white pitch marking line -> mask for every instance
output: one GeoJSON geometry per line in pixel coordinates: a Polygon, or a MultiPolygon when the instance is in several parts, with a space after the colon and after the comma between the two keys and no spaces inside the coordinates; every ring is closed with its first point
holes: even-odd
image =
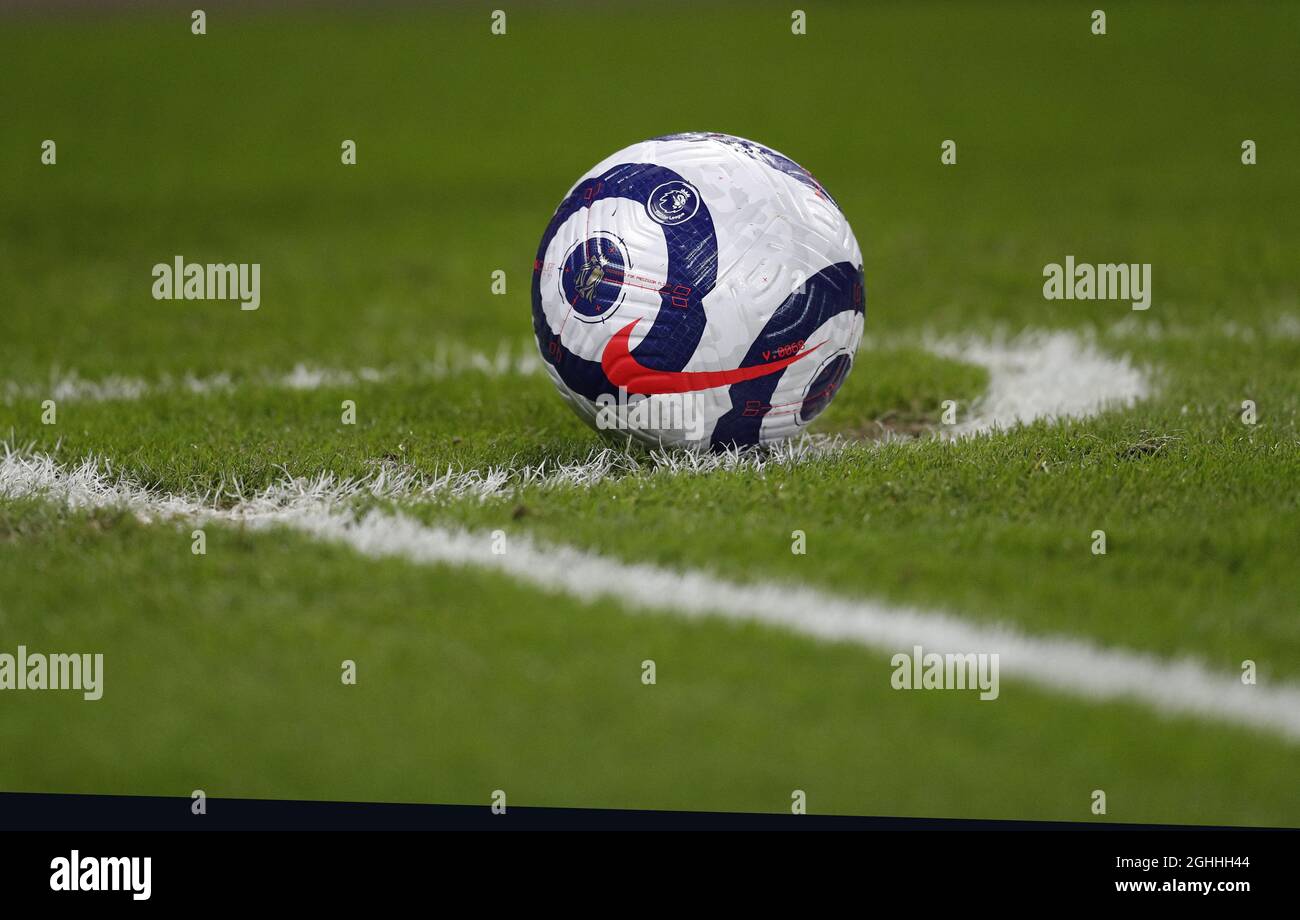
{"type": "Polygon", "coordinates": [[[520,349],[518,343],[502,342],[493,353],[458,347],[439,346],[430,359],[410,368],[399,367],[344,369],[323,367],[299,363],[287,372],[262,371],[237,382],[228,372],[199,376],[190,373],[178,376],[164,375],[155,380],[117,375],[96,379],[85,378],[75,371],[52,371],[48,383],[40,384],[0,381],[0,403],[11,404],[24,399],[53,399],[57,402],[68,401],[100,402],[137,400],[151,395],[179,392],[202,394],[235,391],[242,385],[259,385],[291,390],[307,390],[404,379],[439,380],[466,373],[478,373],[494,376],[538,374],[543,366],[536,350],[526,346],[520,349]]]}
{"type": "Polygon", "coordinates": [[[986,368],[990,380],[985,394],[975,401],[965,419],[941,431],[946,438],[957,439],[1045,419],[1051,422],[1069,418],[1084,418],[1112,408],[1128,408],[1151,393],[1147,376],[1125,356],[1113,357],[1100,350],[1091,338],[1064,331],[1027,331],[1013,338],[930,341],[926,347],[935,354],[986,368]]]}
{"type": "Polygon", "coordinates": [[[237,521],[251,527],[285,526],[322,540],[343,544],[371,557],[396,557],[420,564],[444,564],[498,571],[544,590],[590,602],[608,598],[639,609],[670,612],[687,618],[710,617],[757,622],[821,640],[854,643],[894,654],[918,644],[936,653],[998,652],[1002,675],[1091,701],[1134,701],[1162,714],[1197,717],[1266,731],[1300,743],[1300,684],[1243,685],[1236,675],[1216,672],[1191,657],[1167,660],[1136,651],[1106,648],[1074,637],[1030,636],[1010,627],[978,625],[948,613],[848,598],[804,587],[772,583],[737,583],[700,571],[677,571],[648,564],[628,563],[572,547],[544,546],[515,535],[504,555],[491,554],[489,536],[424,525],[404,515],[373,510],[358,519],[338,506],[346,497],[335,483],[291,481],[232,509],[216,510],[196,499],[154,493],[126,481],[105,476],[91,459],[69,472],[44,456],[26,457],[8,450],[0,460],[0,497],[38,496],[62,502],[74,508],[121,506],[148,520],[176,518],[237,521]]]}
{"type": "MultiPolygon", "coordinates": [[[[985,367],[989,375],[989,390],[969,408],[960,424],[942,430],[945,438],[956,440],[1035,421],[1082,417],[1116,406],[1130,406],[1150,393],[1147,377],[1124,357],[1109,357],[1088,340],[1069,332],[1027,332],[1015,338],[940,340],[926,344],[933,353],[985,367]]],[[[526,486],[589,486],[609,478],[648,469],[676,474],[702,475],[737,469],[761,470],[770,465],[786,466],[839,453],[856,443],[843,438],[812,435],[770,447],[708,452],[657,450],[641,461],[626,452],[597,447],[583,460],[518,467],[495,467],[484,470],[451,470],[431,478],[393,464],[384,465],[366,482],[352,484],[382,498],[421,500],[477,495],[481,500],[526,486]]],[[[128,378],[87,381],[73,374],[53,377],[45,399],[130,400],[181,387],[197,393],[234,390],[236,386],[228,375],[149,382],[128,378]]],[[[542,366],[535,352],[516,353],[504,342],[493,357],[464,351],[440,352],[418,373],[432,380],[470,371],[492,375],[535,373],[542,366]]],[[[396,378],[397,371],[319,369],[300,365],[287,374],[254,378],[263,384],[301,390],[396,378]]],[[[0,401],[40,395],[39,388],[0,384],[0,401]]],[[[868,365],[858,373],[871,373],[868,365]]]]}
{"type": "MultiPolygon", "coordinates": [[[[1145,375],[1124,357],[1111,357],[1097,348],[1092,338],[1065,331],[1052,332],[1029,330],[1014,338],[931,340],[924,346],[934,354],[984,367],[989,373],[989,388],[958,425],[944,430],[945,437],[959,438],[1034,421],[1089,416],[1110,407],[1126,407],[1147,396],[1150,389],[1145,375]]],[[[502,342],[493,355],[461,348],[438,348],[432,359],[412,370],[361,368],[355,371],[298,364],[288,373],[266,372],[249,378],[246,382],[292,390],[307,390],[388,381],[411,375],[416,379],[442,379],[465,373],[534,375],[543,365],[535,350],[502,342]]],[[[91,381],[74,372],[55,372],[45,386],[0,381],[0,402],[12,404],[22,399],[53,399],[57,401],[130,401],[161,393],[187,391],[192,393],[231,392],[239,387],[231,375],[163,377],[153,381],[119,375],[91,381]]],[[[858,373],[871,373],[868,364],[858,373]]]]}

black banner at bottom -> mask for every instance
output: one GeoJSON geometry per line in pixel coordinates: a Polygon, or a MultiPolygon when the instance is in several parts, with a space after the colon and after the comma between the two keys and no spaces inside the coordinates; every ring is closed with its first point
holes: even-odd
{"type": "MultiPolygon", "coordinates": [[[[588,881],[606,887],[636,866],[623,848],[568,862],[562,848],[517,850],[508,842],[458,844],[455,849],[428,844],[408,831],[899,831],[868,846],[835,846],[836,863],[851,864],[854,883],[880,894],[977,890],[1004,903],[1031,898],[1038,904],[1101,897],[1184,904],[1193,898],[1225,907],[1262,893],[1278,896],[1286,886],[1281,875],[1295,858],[1296,832],[1262,829],[886,817],[634,811],[519,807],[210,799],[198,815],[188,798],[0,793],[1,881],[9,905],[20,900],[188,904],[367,904],[396,895],[428,893],[430,886],[468,888],[475,878],[455,864],[513,855],[511,862],[477,862],[484,879],[497,886],[525,866],[562,863],[566,886],[588,881]]],[[[811,884],[804,861],[763,844],[764,872],[751,881],[756,893],[783,872],[811,884]]],[[[674,877],[682,883],[724,869],[720,854],[685,861],[674,877]]],[[[661,869],[648,871],[658,887],[669,883],[661,869]]],[[[737,842],[727,855],[753,860],[737,842]]],[[[829,863],[818,868],[817,875],[844,873],[829,863]]]]}

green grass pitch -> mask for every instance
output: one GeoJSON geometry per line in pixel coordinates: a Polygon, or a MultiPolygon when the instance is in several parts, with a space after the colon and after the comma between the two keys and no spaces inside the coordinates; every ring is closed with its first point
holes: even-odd
{"type": "MultiPolygon", "coordinates": [[[[1093,35],[1085,8],[1035,3],[807,4],[808,35],[792,36],[788,4],[521,5],[498,37],[478,6],[209,11],[208,35],[194,36],[180,7],[5,13],[0,25],[0,441],[73,467],[90,455],[143,487],[228,502],[293,476],[366,477],[383,460],[423,473],[581,461],[604,443],[567,409],[543,374],[457,365],[457,355],[531,352],[528,276],[540,233],[565,190],[594,162],[636,140],[683,130],[719,130],[769,143],[814,171],[847,213],[864,251],[867,334],[852,375],[816,428],[850,445],[798,464],[693,475],[640,471],[584,487],[540,487],[412,504],[357,498],[429,522],[583,547],[615,558],[957,612],[966,619],[1173,659],[1187,655],[1226,675],[1255,660],[1261,685],[1300,681],[1300,134],[1296,4],[1135,3],[1110,7],[1106,36],[1093,35]],[[1153,390],[1134,407],[952,443],[931,437],[945,399],[969,407],[990,384],[985,369],[926,349],[933,338],[1013,336],[1025,329],[1066,330],[1143,369],[1153,390]],[[152,299],[150,267],[174,257],[262,264],[261,307],[152,299]],[[1153,305],[1043,299],[1042,267],[1066,257],[1153,264],[1153,305]],[[139,398],[59,399],[56,425],[42,424],[44,391],[69,376],[153,382],[139,398]],[[381,369],[381,377],[292,389],[274,381],[298,367],[381,369]],[[921,437],[878,444],[881,423],[921,437]],[[940,165],[940,143],[957,140],[958,164],[940,165]],[[357,165],[340,164],[342,139],[357,141],[357,165]],[[1242,140],[1258,143],[1258,164],[1241,164],[1242,140]],[[357,425],[339,423],[344,399],[356,401],[357,425]],[[40,163],[45,138],[57,141],[57,165],[40,163]],[[790,553],[793,530],[808,534],[807,555],[790,553]],[[1089,551],[1095,529],[1107,531],[1107,555],[1089,551]],[[507,293],[491,293],[493,271],[506,271],[507,293]],[[197,393],[186,377],[224,382],[197,393]]],[[[481,803],[505,788],[512,804],[785,812],[800,788],[814,812],[1300,826],[1299,745],[1267,731],[1055,693],[1007,677],[999,699],[891,690],[888,652],[753,625],[587,603],[473,569],[375,559],[286,530],[209,526],[206,556],[192,555],[189,523],[0,496],[0,647],[104,652],[105,698],[0,691],[0,790],[481,803]],[[357,686],[340,684],[341,660],[358,662],[357,686]],[[1089,810],[1094,789],[1107,791],[1107,815],[1089,810]],[[642,685],[643,660],[657,662],[657,684],[642,685]]]]}

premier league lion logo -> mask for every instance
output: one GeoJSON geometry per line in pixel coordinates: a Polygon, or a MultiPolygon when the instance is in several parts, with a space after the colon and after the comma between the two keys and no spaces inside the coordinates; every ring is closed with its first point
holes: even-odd
{"type": "Polygon", "coordinates": [[[646,203],[648,215],[659,224],[674,225],[682,223],[693,217],[699,208],[700,196],[695,188],[683,180],[673,180],[655,187],[646,203]]]}

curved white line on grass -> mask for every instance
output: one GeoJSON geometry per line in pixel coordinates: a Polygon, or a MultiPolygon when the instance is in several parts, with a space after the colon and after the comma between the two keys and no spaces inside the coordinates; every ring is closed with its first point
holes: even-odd
{"type": "Polygon", "coordinates": [[[158,494],[102,472],[91,459],[69,472],[48,458],[7,452],[0,461],[0,497],[43,497],[77,508],[124,507],[145,519],[176,518],[237,521],[254,528],[281,525],[374,557],[396,557],[423,564],[441,564],[497,571],[544,590],[588,601],[613,600],[633,608],[667,612],[689,618],[714,617],[765,624],[821,640],[855,643],[893,654],[918,644],[937,654],[998,652],[1002,675],[1093,701],[1135,701],[1164,714],[1198,717],[1261,729],[1300,743],[1300,686],[1291,683],[1245,686],[1236,674],[1218,673],[1193,658],[1169,660],[1130,650],[1110,649],[1072,637],[1030,636],[1010,627],[975,624],[945,612],[853,599],[805,587],[774,583],[738,583],[705,572],[629,563],[572,547],[539,545],[519,535],[511,538],[507,554],[493,555],[489,536],[424,525],[404,515],[372,511],[358,519],[341,507],[337,485],[294,481],[231,509],[217,510],[199,499],[158,494]]]}
{"type": "MultiPolygon", "coordinates": [[[[935,341],[926,346],[936,354],[987,368],[990,386],[960,424],[942,430],[943,437],[959,439],[1042,419],[1078,418],[1116,406],[1129,406],[1150,392],[1146,377],[1124,357],[1112,357],[1097,349],[1090,339],[1066,332],[1028,332],[1014,338],[935,341]]],[[[391,463],[376,464],[375,474],[360,480],[338,481],[330,474],[321,474],[321,482],[336,490],[394,500],[419,501],[474,496],[482,500],[526,487],[590,486],[610,478],[659,471],[691,476],[742,469],[760,471],[771,466],[787,467],[821,457],[834,456],[856,443],[841,437],[807,435],[775,446],[702,452],[663,449],[639,455],[612,448],[595,448],[582,460],[450,470],[432,475],[391,463]]],[[[197,394],[238,388],[228,375],[170,380],[152,384],[122,377],[90,382],[73,375],[52,380],[48,398],[101,400],[132,399],[181,387],[197,394]]],[[[518,354],[503,343],[493,358],[467,351],[441,352],[419,371],[420,379],[441,379],[469,371],[491,375],[535,373],[541,360],[528,350],[518,354]]],[[[294,390],[398,379],[398,370],[332,370],[299,366],[287,374],[255,377],[253,381],[294,390]]],[[[233,482],[234,498],[247,498],[233,482]]],[[[23,395],[39,395],[33,387],[23,395]]],[[[909,439],[891,435],[886,441],[909,439]]],[[[870,373],[869,363],[858,373],[870,373]]]]}
{"type": "MultiPolygon", "coordinates": [[[[1124,357],[1111,357],[1096,347],[1093,337],[1067,332],[1028,331],[1016,337],[929,341],[925,347],[940,356],[984,367],[989,375],[989,388],[959,424],[943,430],[944,437],[959,438],[1039,420],[1084,417],[1110,408],[1131,406],[1150,392],[1146,377],[1124,357]]],[[[309,390],[406,379],[437,380],[471,372],[493,376],[537,374],[542,362],[534,349],[503,342],[492,355],[466,348],[438,347],[432,359],[412,368],[364,368],[348,370],[299,364],[286,373],[266,372],[243,378],[242,383],[294,390],[309,390]]],[[[152,395],[180,391],[198,394],[235,391],[242,384],[229,374],[163,376],[154,381],[117,375],[97,380],[86,379],[74,372],[54,372],[46,384],[21,384],[11,381],[0,384],[0,401],[12,403],[22,399],[53,399],[57,401],[93,401],[136,400],[152,395]]],[[[870,373],[869,363],[858,373],[870,373]]]]}
{"type": "MultiPolygon", "coordinates": [[[[1111,408],[1128,407],[1150,394],[1147,376],[1124,356],[1111,356],[1096,347],[1092,339],[1067,332],[1028,332],[1014,337],[931,342],[926,346],[936,354],[986,368],[989,378],[988,390],[970,409],[964,421],[939,431],[947,439],[958,440],[1044,419],[1050,422],[1068,418],[1082,418],[1111,408]]],[[[425,483],[418,474],[394,470],[394,476],[403,477],[407,487],[388,490],[386,498],[429,497],[477,493],[481,500],[528,485],[554,486],[575,485],[588,486],[623,475],[663,470],[678,474],[702,475],[739,469],[760,471],[770,466],[791,466],[817,458],[833,456],[858,443],[839,436],[807,435],[772,446],[703,452],[680,450],[656,450],[644,461],[626,452],[609,449],[594,450],[587,459],[553,467],[499,467],[482,474],[475,471],[458,471],[425,483]]],[[[895,434],[877,443],[910,440],[895,434]]],[[[870,373],[869,363],[858,373],[870,373]]]]}
{"type": "Polygon", "coordinates": [[[1132,364],[1127,356],[1112,357],[1098,348],[1092,338],[1068,332],[1029,331],[1011,339],[1000,337],[989,340],[935,341],[926,346],[937,355],[984,367],[990,376],[987,392],[975,402],[965,419],[943,431],[944,437],[961,438],[1045,419],[1049,421],[1090,416],[1112,408],[1130,407],[1150,393],[1146,375],[1132,364]]]}

